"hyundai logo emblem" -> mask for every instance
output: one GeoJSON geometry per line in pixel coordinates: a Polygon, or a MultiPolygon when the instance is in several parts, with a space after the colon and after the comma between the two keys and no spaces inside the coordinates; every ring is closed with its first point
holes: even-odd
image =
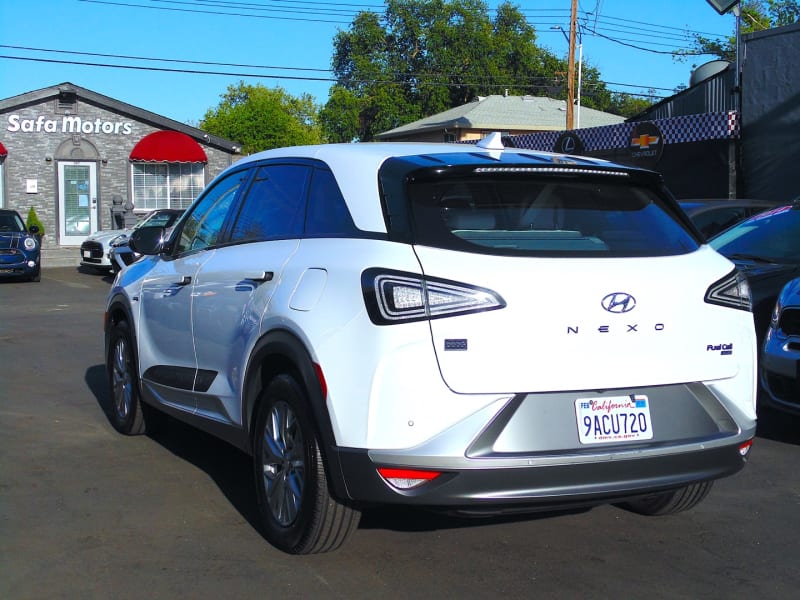
{"type": "Polygon", "coordinates": [[[626,313],[632,310],[636,306],[636,301],[634,297],[628,293],[616,292],[607,295],[602,299],[601,304],[606,311],[613,313],[626,313]]]}

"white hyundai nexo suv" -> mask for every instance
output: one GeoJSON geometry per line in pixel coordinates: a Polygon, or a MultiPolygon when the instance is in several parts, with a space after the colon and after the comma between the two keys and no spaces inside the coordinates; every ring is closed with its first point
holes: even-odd
{"type": "Polygon", "coordinates": [[[325,552],[339,547],[358,524],[359,510],[380,505],[408,505],[466,515],[492,515],[612,503],[643,514],[667,514],[690,508],[706,497],[713,481],[742,469],[755,433],[756,345],[748,285],[731,262],[709,247],[666,190],[659,174],[589,158],[505,148],[496,133],[477,144],[369,143],[283,148],[248,156],[217,176],[166,236],[164,228],[138,228],[129,245],[145,256],[118,274],[107,300],[105,340],[114,427],[126,434],[142,433],[166,413],[227,441],[252,455],[264,537],[275,546],[289,553],[325,552]]]}

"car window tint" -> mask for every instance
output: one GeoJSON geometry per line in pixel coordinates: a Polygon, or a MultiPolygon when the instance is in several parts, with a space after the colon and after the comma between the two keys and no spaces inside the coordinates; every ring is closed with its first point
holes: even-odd
{"type": "Polygon", "coordinates": [[[314,169],[313,175],[310,187],[305,229],[306,235],[312,237],[353,235],[357,231],[342,194],[332,173],[326,169],[314,169]]]}
{"type": "Polygon", "coordinates": [[[608,177],[582,181],[535,177],[495,176],[418,182],[408,186],[417,243],[455,250],[507,255],[661,256],[687,253],[700,247],[692,234],[675,218],[662,199],[652,190],[608,177]]]}
{"type": "Polygon", "coordinates": [[[222,179],[212,188],[207,191],[193,208],[191,214],[187,217],[180,234],[177,251],[179,253],[194,251],[216,245],[218,241],[227,213],[243,180],[247,177],[247,171],[240,171],[232,174],[222,179]]]}
{"type": "Polygon", "coordinates": [[[233,227],[231,238],[233,242],[291,238],[300,236],[302,232],[310,167],[301,165],[283,165],[264,165],[258,171],[247,193],[240,213],[233,227]]]}

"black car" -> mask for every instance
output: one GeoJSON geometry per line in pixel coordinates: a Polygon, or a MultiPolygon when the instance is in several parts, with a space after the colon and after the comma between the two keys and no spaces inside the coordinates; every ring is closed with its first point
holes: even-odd
{"type": "Polygon", "coordinates": [[[712,237],[741,221],[761,212],[778,207],[781,203],[763,200],[747,199],[693,199],[689,200],[680,200],[679,204],[696,226],[707,239],[712,237]]]}
{"type": "Polygon", "coordinates": [[[759,349],[763,342],[777,298],[785,284],[800,275],[800,202],[794,202],[756,215],[737,224],[711,239],[708,243],[719,252],[735,262],[746,276],[751,289],[753,310],[759,349]]]}
{"type": "Polygon", "coordinates": [[[21,277],[33,281],[40,281],[41,273],[40,242],[36,235],[39,230],[37,226],[32,226],[29,231],[20,215],[15,210],[0,209],[0,277],[21,277]]]}

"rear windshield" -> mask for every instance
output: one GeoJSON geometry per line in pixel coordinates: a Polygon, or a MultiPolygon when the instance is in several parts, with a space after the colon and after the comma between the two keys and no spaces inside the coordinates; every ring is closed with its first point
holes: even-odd
{"type": "Polygon", "coordinates": [[[493,175],[489,178],[476,176],[434,181],[415,181],[408,184],[415,241],[419,244],[440,248],[489,254],[513,255],[622,256],[637,257],[685,254],[698,248],[698,241],[671,213],[661,198],[648,188],[636,186],[621,177],[603,176],[590,179],[499,176],[493,175]]]}

